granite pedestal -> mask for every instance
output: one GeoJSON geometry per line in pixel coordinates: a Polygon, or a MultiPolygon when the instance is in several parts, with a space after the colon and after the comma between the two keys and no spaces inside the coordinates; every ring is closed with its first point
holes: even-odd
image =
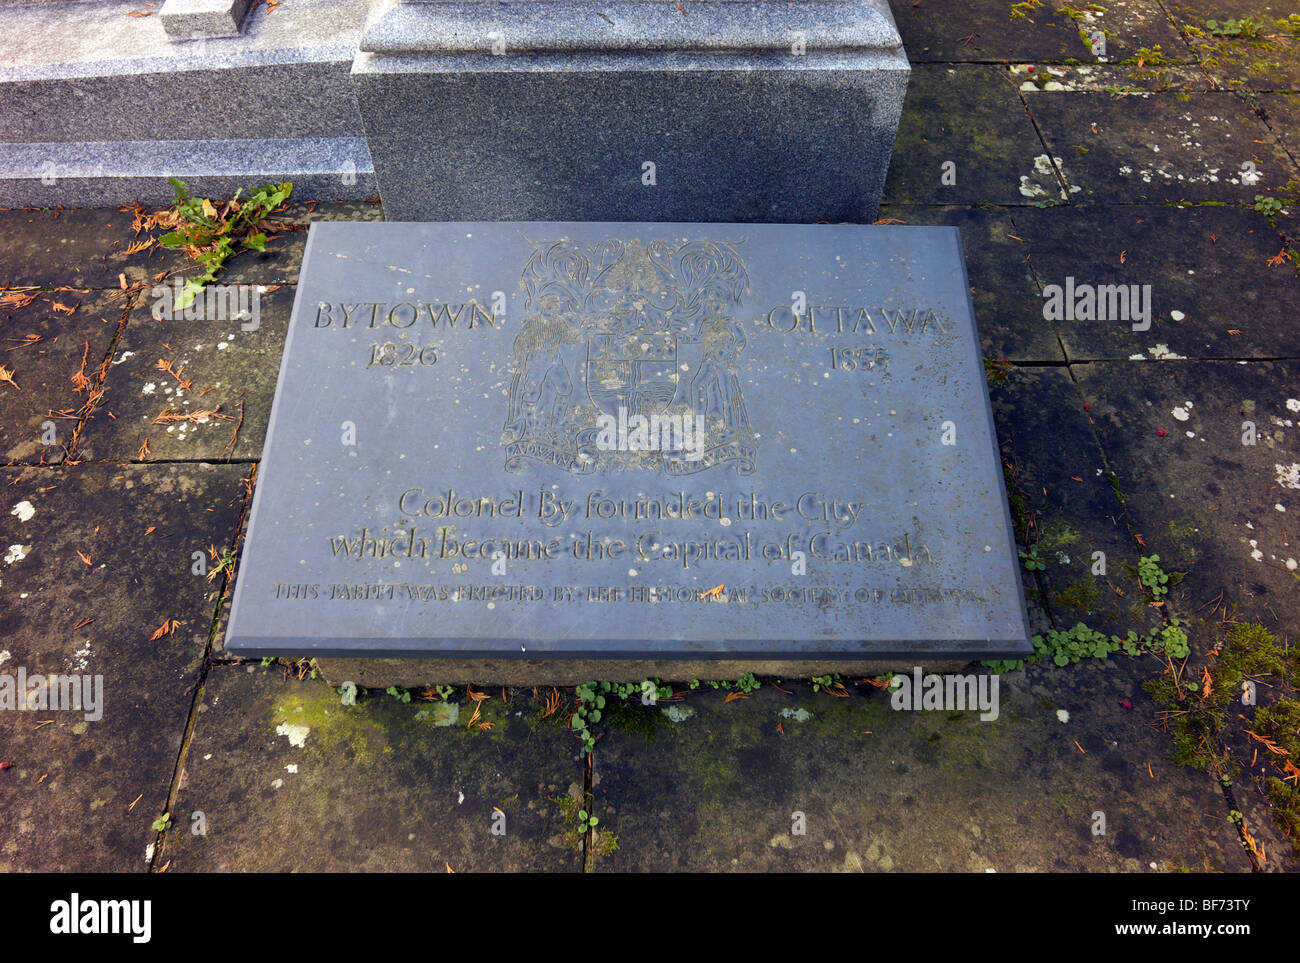
{"type": "Polygon", "coordinates": [[[875,220],[910,69],[885,0],[808,0],[802,3],[707,0],[680,5],[652,0],[510,0],[506,2],[403,0],[374,19],[362,39],[352,74],[386,213],[391,220],[585,220],[798,222],[875,220]]]}

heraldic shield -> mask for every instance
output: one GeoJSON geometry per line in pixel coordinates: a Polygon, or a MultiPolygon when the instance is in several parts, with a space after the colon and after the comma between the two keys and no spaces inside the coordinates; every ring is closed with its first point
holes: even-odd
{"type": "Polygon", "coordinates": [[[739,360],[747,342],[743,326],[734,316],[750,286],[747,271],[733,243],[700,240],[679,244],[608,239],[592,246],[564,240],[534,244],[521,278],[526,315],[514,343],[514,365],[503,437],[507,471],[519,471],[527,461],[552,464],[576,475],[615,470],[643,470],[681,476],[727,465],[746,476],[756,468],[755,440],[741,392],[739,360]]]}

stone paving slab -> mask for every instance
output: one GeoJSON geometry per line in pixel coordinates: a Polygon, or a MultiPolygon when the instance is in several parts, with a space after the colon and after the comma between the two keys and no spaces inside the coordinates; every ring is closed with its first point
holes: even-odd
{"type": "MultiPolygon", "coordinates": [[[[1213,80],[1198,66],[1194,65],[1194,58],[1188,53],[1186,63],[1137,63],[1023,64],[1010,65],[1010,75],[1021,95],[1031,95],[1086,91],[1101,93],[1112,96],[1135,92],[1192,91],[1218,90],[1213,80]]],[[[1032,98],[1025,97],[1031,109],[1034,102],[1032,98]]]]}
{"type": "Polygon", "coordinates": [[[913,64],[929,62],[991,62],[1080,59],[1091,56],[1073,23],[1050,6],[1031,11],[1025,16],[1013,18],[1009,0],[970,0],[957,4],[936,0],[891,0],[891,9],[909,58],[913,64]]]}
{"type": "Polygon", "coordinates": [[[971,205],[980,203],[1013,205],[1031,203],[1045,197],[1062,198],[1060,181],[1045,159],[1042,143],[1005,68],[979,65],[950,66],[917,64],[913,67],[881,204],[971,205]],[[952,162],[956,183],[944,184],[945,162],[952,162]]]}
{"type": "MultiPolygon", "coordinates": [[[[1015,212],[1015,233],[1025,238],[1031,265],[1041,287],[1059,286],[1063,297],[1070,277],[1078,293],[1082,286],[1122,285],[1149,308],[1149,330],[1133,330],[1144,323],[1130,307],[1125,318],[1119,301],[1099,306],[1106,319],[1059,319],[1053,324],[1071,361],[1145,359],[1167,356],[1226,359],[1300,357],[1300,330],[1295,323],[1295,305],[1300,302],[1300,276],[1290,262],[1268,263],[1283,250],[1283,241],[1264,216],[1245,207],[1080,206],[1057,210],[1025,209],[1015,212]],[[1141,293],[1149,285],[1149,298],[1141,293]]],[[[1039,316],[1046,307],[1046,298],[1039,297],[1039,316]]]]}
{"type": "Polygon", "coordinates": [[[1143,636],[1161,622],[1143,597],[1139,582],[1124,571],[1123,563],[1136,564],[1138,555],[1094,432],[1090,413],[1067,368],[1013,368],[989,388],[1005,464],[1009,466],[1009,490],[1020,543],[1035,546],[1044,568],[1038,572],[1037,583],[1043,587],[1054,628],[1065,631],[1083,621],[1096,631],[1124,636],[1130,629],[1143,636]]]}
{"type": "Polygon", "coordinates": [[[1272,631],[1289,634],[1300,621],[1297,565],[1300,558],[1300,496],[1300,362],[1177,362],[1145,364],[1137,372],[1129,365],[1102,363],[1074,367],[1083,397],[1088,398],[1107,459],[1122,481],[1126,508],[1134,529],[1142,535],[1148,553],[1160,554],[1162,570],[1187,574],[1167,595],[1172,610],[1190,615],[1201,610],[1222,591],[1224,605],[1238,618],[1259,622],[1272,631]],[[1244,422],[1253,423],[1256,444],[1243,444],[1244,422]]]}
{"type": "Polygon", "coordinates": [[[899,219],[909,224],[957,226],[960,231],[982,352],[986,358],[1018,361],[1059,362],[1065,358],[1054,328],[1042,318],[1042,299],[1028,260],[1029,247],[1020,239],[1008,211],[992,208],[890,206],[881,207],[881,219],[899,219]]]}
{"type": "Polygon", "coordinates": [[[413,701],[405,705],[379,692],[355,706],[342,706],[340,694],[321,681],[288,679],[280,667],[216,666],[207,677],[173,815],[175,823],[158,857],[171,871],[302,872],[336,871],[433,872],[580,871],[582,858],[564,836],[575,831],[555,799],[571,794],[581,800],[584,772],[579,740],[560,721],[538,720],[541,704],[527,691],[510,692],[505,705],[497,688],[482,705],[482,719],[494,723],[490,732],[467,728],[472,705],[413,701]],[[504,813],[504,834],[492,834],[496,809],[504,813]],[[207,834],[195,835],[195,812],[202,812],[207,834]]]}
{"type": "Polygon", "coordinates": [[[947,872],[1247,870],[1248,863],[1225,814],[1222,798],[1206,776],[1170,764],[1166,737],[1146,726],[1154,711],[1137,684],[1150,665],[1112,660],[1064,669],[1038,667],[1001,676],[999,719],[982,723],[975,712],[895,711],[880,692],[840,699],[808,692],[807,683],[791,683],[789,696],[771,686],[725,705],[722,693],[697,691],[678,705],[632,711],[643,715],[597,741],[594,757],[595,810],[619,849],[595,860],[596,871],[878,871],[947,872]],[[1106,835],[1092,835],[1096,812],[1105,813],[1106,835]],[[795,812],[806,817],[806,835],[793,835],[795,812]],[[1135,706],[1131,711],[1118,706],[1123,697],[1135,706]],[[676,724],[665,713],[689,716],[676,724]]]}
{"type": "Polygon", "coordinates": [[[1243,100],[1233,93],[1133,94],[1116,97],[1097,93],[1081,92],[1031,98],[1030,107],[1035,122],[1070,188],[1071,202],[1161,204],[1167,202],[1221,201],[1232,204],[1253,203],[1255,195],[1272,193],[1298,173],[1274,137],[1243,100]]]}
{"type": "Polygon", "coordinates": [[[97,380],[98,372],[130,301],[123,292],[98,290],[43,291],[17,289],[0,293],[0,363],[12,373],[12,383],[0,383],[0,457],[9,462],[53,464],[63,460],[79,420],[78,411],[87,403],[87,389],[77,390],[71,377],[82,371],[88,379],[97,380]]]}
{"type": "MultiPolygon", "coordinates": [[[[151,282],[157,275],[178,273],[183,277],[195,276],[200,268],[180,251],[155,245],[128,255],[126,251],[132,243],[163,235],[163,231],[135,233],[132,226],[136,216],[131,209],[103,208],[68,208],[55,212],[39,210],[0,210],[0,285],[28,285],[120,288],[123,273],[129,284],[151,282]]],[[[227,262],[221,274],[220,283],[296,284],[306,237],[306,225],[315,220],[383,220],[380,204],[371,202],[291,203],[274,219],[299,230],[288,230],[271,239],[265,252],[244,251],[227,262]]]]}
{"type": "Polygon", "coordinates": [[[1300,35],[1300,21],[1283,26],[1278,23],[1297,12],[1295,6],[1281,0],[1174,0],[1164,4],[1208,73],[1227,89],[1272,90],[1296,90],[1300,77],[1300,48],[1295,44],[1300,35]],[[1244,32],[1230,33],[1226,21],[1254,21],[1244,32]],[[1217,31],[1208,24],[1209,19],[1221,24],[1217,31]]]}
{"type": "Polygon", "coordinates": [[[157,246],[128,256],[126,249],[138,239],[132,229],[135,214],[115,208],[78,208],[55,212],[35,210],[0,210],[0,285],[27,285],[120,288],[120,275],[126,274],[128,283],[137,283],[154,274],[170,270],[181,263],[184,255],[157,246]]]}
{"type": "Polygon", "coordinates": [[[1292,93],[1261,94],[1258,99],[1266,112],[1266,119],[1270,128],[1283,144],[1294,161],[1300,153],[1300,94],[1292,93]]]}
{"type": "Polygon", "coordinates": [[[1162,58],[1171,60],[1190,59],[1190,51],[1177,28],[1171,22],[1160,0],[1113,0],[1105,4],[1075,4],[1070,6],[1075,10],[1073,21],[1080,31],[1088,36],[1091,57],[1113,63],[1141,57],[1144,51],[1155,52],[1157,47],[1162,58]],[[1099,44],[1094,38],[1099,31],[1103,35],[1099,44]]]}
{"type": "Polygon", "coordinates": [[[5,496],[0,534],[6,552],[0,571],[0,671],[15,678],[18,671],[102,676],[102,718],[89,720],[79,711],[0,711],[0,759],[14,765],[0,774],[0,870],[117,872],[146,870],[152,823],[164,810],[212,619],[211,585],[191,573],[191,553],[229,542],[243,497],[238,467],[188,466],[125,467],[84,465],[73,468],[0,469],[5,496]],[[172,631],[150,639],[166,623],[172,631]]]}
{"type": "Polygon", "coordinates": [[[148,442],[145,461],[174,460],[209,461],[260,459],[295,290],[293,286],[244,283],[246,302],[251,306],[256,293],[256,317],[241,318],[232,310],[219,311],[217,317],[188,320],[179,317],[157,320],[151,315],[157,303],[147,298],[134,309],[118,343],[104,383],[104,405],[82,429],[77,456],[90,460],[139,461],[142,444],[148,442]],[[168,362],[181,378],[158,368],[159,362],[168,362]],[[161,417],[172,419],[166,423],[154,423],[161,417]],[[197,420],[175,420],[180,415],[197,420]]]}

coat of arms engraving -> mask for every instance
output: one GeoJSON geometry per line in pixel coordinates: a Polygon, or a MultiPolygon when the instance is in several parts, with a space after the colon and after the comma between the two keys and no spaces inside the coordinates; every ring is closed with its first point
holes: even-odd
{"type": "Polygon", "coordinates": [[[592,246],[568,240],[535,243],[521,276],[525,316],[514,342],[514,367],[503,434],[507,471],[519,471],[527,460],[553,464],[576,475],[613,470],[654,470],[676,477],[728,465],[744,476],[755,471],[756,444],[741,390],[739,358],[746,346],[746,332],[735,315],[749,289],[749,277],[735,243],[701,240],[679,242],[606,239],[592,246]]]}

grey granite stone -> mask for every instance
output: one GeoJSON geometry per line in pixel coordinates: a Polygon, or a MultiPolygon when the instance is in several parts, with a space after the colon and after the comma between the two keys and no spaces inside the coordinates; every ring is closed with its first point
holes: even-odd
{"type": "Polygon", "coordinates": [[[635,53],[492,56],[463,55],[398,57],[360,54],[354,66],[357,94],[388,219],[735,221],[874,221],[909,71],[900,52],[737,55],[733,54],[635,53]]]}
{"type": "Polygon", "coordinates": [[[875,218],[910,68],[884,0],[820,0],[801,4],[711,0],[680,9],[671,3],[625,2],[597,5],[559,0],[501,3],[398,3],[381,12],[367,29],[352,71],[387,215],[392,220],[871,221],[875,218]]]}
{"type": "Polygon", "coordinates": [[[110,205],[135,202],[171,204],[176,194],[168,179],[179,176],[196,196],[226,196],[266,182],[292,181],[295,199],[355,200],[373,196],[377,189],[363,137],[197,141],[128,141],[124,142],[0,144],[0,206],[110,205]]]}
{"type": "Polygon", "coordinates": [[[374,53],[491,52],[494,44],[506,52],[603,51],[791,51],[801,41],[808,50],[857,49],[898,49],[902,44],[886,3],[857,0],[804,0],[800,3],[744,2],[737,0],[693,0],[689,13],[661,0],[617,0],[596,4],[586,0],[529,0],[438,2],[413,1],[393,4],[366,31],[360,49],[374,53]]]}
{"type": "Polygon", "coordinates": [[[376,191],[349,74],[367,10],[366,0],[300,0],[268,14],[263,6],[250,16],[242,36],[174,42],[158,16],[128,17],[140,5],[132,0],[109,0],[92,5],[47,3],[31,6],[0,6],[0,34],[7,38],[0,74],[0,205],[41,206],[171,200],[172,193],[160,171],[204,176],[213,191],[228,184],[228,191],[294,173],[320,199],[373,197],[376,191]],[[201,145],[198,155],[176,143],[201,145]]]}
{"type": "Polygon", "coordinates": [[[966,659],[1028,652],[1026,613],[958,232],[953,228],[683,224],[317,223],[310,230],[224,644],[232,655],[413,657],[805,660],[966,659]],[[622,431],[638,414],[680,418],[676,437],[638,438],[622,431]]]}
{"type": "Polygon", "coordinates": [[[305,0],[270,15],[254,14],[243,36],[173,43],[155,18],[129,18],[133,4],[101,3],[99,16],[87,17],[82,6],[0,8],[0,30],[10,43],[0,70],[0,141],[86,141],[357,136],[363,133],[348,77],[366,8],[361,0],[305,0]]]}
{"type": "Polygon", "coordinates": [[[168,35],[177,40],[187,40],[200,38],[237,36],[249,11],[250,0],[166,0],[158,14],[168,35]]]}

